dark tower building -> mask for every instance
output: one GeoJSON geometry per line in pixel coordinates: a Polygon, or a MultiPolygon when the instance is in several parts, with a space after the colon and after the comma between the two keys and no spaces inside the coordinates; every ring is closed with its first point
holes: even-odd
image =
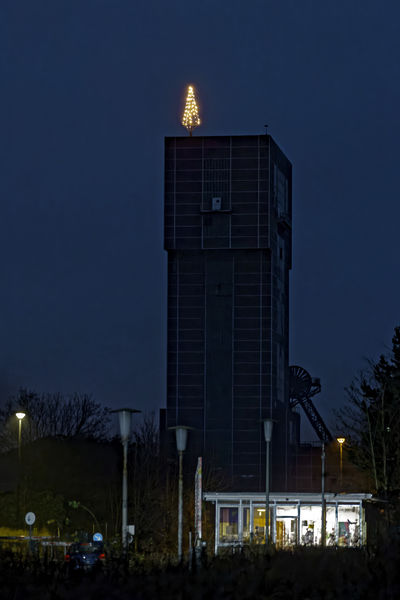
{"type": "Polygon", "coordinates": [[[289,271],[291,267],[291,164],[269,135],[223,137],[174,137],[165,139],[165,248],[168,254],[168,345],[166,426],[185,425],[195,428],[189,435],[188,456],[204,456],[204,461],[220,471],[231,489],[265,490],[265,447],[262,419],[268,417],[275,419],[272,446],[272,487],[281,490],[287,489],[288,462],[291,445],[297,442],[296,415],[289,410],[288,322],[289,316],[289,271]]]}

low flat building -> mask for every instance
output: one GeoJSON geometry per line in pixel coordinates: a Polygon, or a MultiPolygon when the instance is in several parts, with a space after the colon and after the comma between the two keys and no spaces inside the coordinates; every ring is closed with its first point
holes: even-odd
{"type": "MultiPolygon", "coordinates": [[[[206,492],[203,496],[204,500],[215,505],[215,554],[221,547],[240,546],[252,543],[265,544],[265,527],[266,499],[265,494],[256,493],[206,492]]],[[[298,545],[321,545],[322,513],[321,509],[322,503],[321,494],[313,493],[270,493],[270,530],[271,540],[278,549],[298,545]]],[[[354,547],[364,545],[366,538],[365,515],[362,501],[371,498],[371,494],[361,493],[349,493],[345,494],[325,493],[326,509],[326,545],[354,547]]]]}

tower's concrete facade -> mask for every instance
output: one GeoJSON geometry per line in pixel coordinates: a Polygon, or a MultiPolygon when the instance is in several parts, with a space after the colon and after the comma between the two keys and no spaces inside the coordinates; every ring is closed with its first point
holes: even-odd
{"type": "Polygon", "coordinates": [[[291,443],[295,445],[296,429],[288,402],[289,280],[292,238],[291,164],[269,135],[222,137],[174,137],[165,139],[165,249],[168,254],[168,353],[167,376],[168,380],[166,426],[185,425],[195,428],[189,435],[189,456],[200,456],[221,474],[230,488],[260,490],[265,487],[265,445],[261,420],[267,416],[276,419],[272,445],[272,482],[282,490],[287,488],[287,466],[291,443]]]}

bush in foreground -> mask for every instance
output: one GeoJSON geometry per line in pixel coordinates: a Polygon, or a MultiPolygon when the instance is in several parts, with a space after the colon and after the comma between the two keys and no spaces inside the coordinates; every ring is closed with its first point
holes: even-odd
{"type": "Polygon", "coordinates": [[[348,598],[355,600],[398,600],[400,596],[400,579],[397,568],[399,554],[397,545],[389,545],[374,556],[370,556],[362,549],[342,549],[296,548],[290,551],[257,551],[248,550],[232,555],[224,555],[211,559],[202,567],[193,566],[191,571],[185,566],[166,564],[157,566],[153,563],[147,566],[134,560],[128,565],[120,558],[110,560],[102,570],[72,576],[66,569],[64,563],[6,552],[0,553],[0,595],[1,599],[63,600],[69,598],[84,598],[88,600],[157,600],[200,600],[205,599],[228,600],[341,600],[348,598]]]}

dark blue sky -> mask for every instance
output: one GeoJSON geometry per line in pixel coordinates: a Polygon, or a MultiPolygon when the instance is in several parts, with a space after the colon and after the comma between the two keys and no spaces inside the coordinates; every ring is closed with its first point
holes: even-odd
{"type": "Polygon", "coordinates": [[[197,130],[199,135],[262,133],[264,124],[293,163],[294,189],[293,268],[291,278],[291,360],[322,379],[323,392],[315,402],[329,424],[331,407],[344,403],[344,388],[365,364],[364,357],[376,358],[389,345],[394,326],[400,323],[399,239],[400,37],[398,32],[400,5],[396,1],[225,0],[142,0],[2,0],[0,4],[1,88],[0,175],[0,400],[22,385],[40,391],[89,392],[106,405],[156,409],[165,405],[166,291],[166,258],[163,248],[163,136],[185,134],[178,121],[186,84],[196,85],[204,125],[197,130]]]}

